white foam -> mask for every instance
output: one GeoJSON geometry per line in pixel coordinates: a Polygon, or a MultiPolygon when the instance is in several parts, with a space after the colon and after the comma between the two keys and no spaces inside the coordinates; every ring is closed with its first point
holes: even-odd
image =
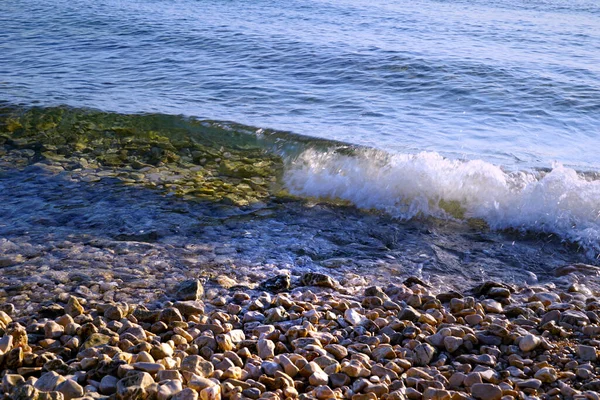
{"type": "Polygon", "coordinates": [[[361,208],[384,210],[395,217],[407,219],[420,215],[442,217],[449,217],[439,203],[458,202],[467,218],[482,218],[494,229],[511,228],[556,234],[563,238],[580,244],[596,255],[600,250],[600,181],[585,178],[572,169],[557,165],[548,173],[530,172],[507,173],[497,166],[481,160],[467,161],[449,160],[434,152],[424,152],[417,154],[392,154],[370,149],[360,150],[350,156],[333,151],[324,152],[311,149],[305,151],[298,157],[290,161],[284,177],[288,189],[292,194],[323,198],[337,198],[349,201],[361,208]]]}

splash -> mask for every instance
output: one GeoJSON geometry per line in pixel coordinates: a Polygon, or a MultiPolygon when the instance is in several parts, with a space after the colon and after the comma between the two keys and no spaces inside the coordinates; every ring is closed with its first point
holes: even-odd
{"type": "Polygon", "coordinates": [[[289,191],[296,195],[347,200],[361,208],[382,210],[397,218],[406,219],[422,216],[463,219],[481,219],[494,229],[512,229],[555,234],[566,240],[578,243],[594,255],[600,253],[600,181],[558,164],[548,171],[506,172],[496,165],[480,160],[464,161],[447,159],[434,152],[423,152],[416,154],[393,154],[371,149],[359,149],[353,154],[341,154],[336,150],[323,151],[308,149],[289,162],[284,175],[284,181],[289,191]]]}

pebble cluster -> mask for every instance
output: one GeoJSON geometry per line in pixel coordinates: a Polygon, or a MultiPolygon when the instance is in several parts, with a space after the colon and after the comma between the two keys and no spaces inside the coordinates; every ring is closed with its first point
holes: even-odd
{"type": "Polygon", "coordinates": [[[584,285],[575,285],[563,292],[547,287],[517,288],[489,281],[465,293],[451,292],[437,293],[419,278],[410,278],[400,285],[364,287],[357,296],[343,289],[328,275],[307,273],[291,286],[289,276],[276,276],[261,283],[257,290],[222,289],[205,291],[199,280],[182,281],[173,291],[171,300],[154,309],[123,302],[102,302],[64,293],[57,296],[56,301],[24,316],[12,303],[0,304],[0,396],[12,399],[205,399],[349,399],[354,400],[395,399],[424,400],[599,399],[600,384],[598,355],[600,333],[599,302],[584,285]]]}

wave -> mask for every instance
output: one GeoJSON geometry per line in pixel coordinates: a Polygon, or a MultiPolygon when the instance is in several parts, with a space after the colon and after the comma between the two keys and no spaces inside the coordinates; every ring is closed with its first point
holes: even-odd
{"type": "Polygon", "coordinates": [[[195,173],[177,189],[172,182],[167,185],[177,194],[213,201],[233,199],[235,204],[246,204],[278,195],[281,187],[291,194],[303,197],[347,201],[359,208],[381,210],[396,218],[405,220],[422,217],[448,218],[467,221],[473,219],[484,221],[491,229],[553,234],[564,240],[578,244],[593,257],[600,255],[600,172],[583,173],[558,164],[546,170],[509,171],[484,160],[452,160],[434,152],[411,154],[394,153],[290,133],[241,125],[233,122],[205,121],[179,116],[159,114],[120,114],[66,107],[45,108],[16,106],[0,101],[0,155],[3,142],[10,147],[35,149],[33,160],[63,160],[71,153],[107,168],[138,169],[142,166],[166,168],[171,164],[178,178],[186,168],[195,173]],[[196,174],[197,164],[202,164],[203,176],[196,174]]]}
{"type": "Polygon", "coordinates": [[[547,171],[507,172],[498,166],[481,160],[463,161],[447,159],[434,152],[423,152],[416,154],[393,154],[371,149],[362,149],[349,156],[334,150],[324,151],[309,149],[288,162],[284,175],[284,181],[288,190],[295,195],[347,200],[361,208],[382,210],[397,218],[406,219],[422,216],[461,219],[482,219],[493,229],[512,229],[555,234],[562,238],[579,244],[593,256],[600,252],[600,181],[594,173],[583,174],[559,164],[547,171]]]}

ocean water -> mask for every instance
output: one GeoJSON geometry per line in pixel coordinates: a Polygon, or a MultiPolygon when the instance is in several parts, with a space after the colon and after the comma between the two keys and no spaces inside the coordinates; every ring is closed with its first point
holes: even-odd
{"type": "Polygon", "coordinates": [[[284,159],[280,185],[289,193],[305,199],[344,201],[361,209],[382,212],[398,225],[424,217],[453,221],[481,221],[494,232],[514,231],[555,237],[564,243],[575,244],[574,254],[584,253],[592,264],[600,252],[600,16],[600,4],[594,1],[539,0],[524,3],[512,0],[446,1],[340,0],[279,1],[107,0],[50,0],[36,3],[14,0],[0,3],[0,101],[8,110],[62,106],[75,110],[91,109],[117,114],[162,115],[176,127],[160,126],[164,134],[187,125],[192,120],[230,121],[220,134],[227,136],[235,128],[261,143],[262,148],[284,159]]]}

